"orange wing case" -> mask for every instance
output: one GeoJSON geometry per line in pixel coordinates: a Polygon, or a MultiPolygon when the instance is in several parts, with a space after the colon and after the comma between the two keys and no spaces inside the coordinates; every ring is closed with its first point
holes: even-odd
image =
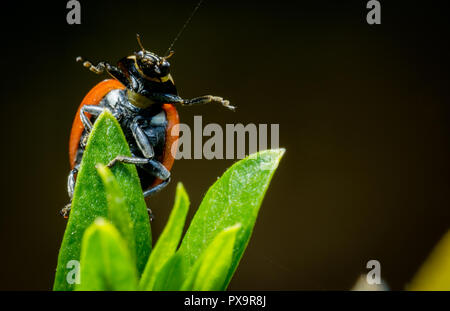
{"type": "MultiPolygon", "coordinates": [[[[124,89],[125,87],[123,84],[116,80],[112,79],[108,79],[103,81],[99,83],[89,91],[82,101],[78,109],[74,119],[70,136],[69,145],[69,157],[71,168],[73,169],[75,165],[77,151],[79,147],[79,143],[84,129],[84,127],[81,121],[80,114],[81,107],[85,105],[98,105],[105,95],[112,90],[117,89],[124,89]]],[[[91,116],[88,113],[87,115],[90,119],[91,116]]]]}

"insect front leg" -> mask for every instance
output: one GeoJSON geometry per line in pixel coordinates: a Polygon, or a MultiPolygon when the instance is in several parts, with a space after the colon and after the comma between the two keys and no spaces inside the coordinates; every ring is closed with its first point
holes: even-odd
{"type": "Polygon", "coordinates": [[[79,55],[76,59],[77,62],[82,62],[83,66],[93,72],[97,74],[101,74],[104,73],[107,69],[107,67],[113,67],[110,65],[106,62],[100,62],[96,65],[93,65],[90,61],[86,60],[85,60],[80,56],[79,55]]]}
{"type": "Polygon", "coordinates": [[[93,65],[90,61],[86,60],[85,60],[80,56],[79,55],[76,59],[77,62],[82,62],[83,66],[96,74],[102,74],[106,72],[107,73],[125,85],[129,84],[128,83],[128,80],[122,71],[118,67],[110,65],[109,63],[103,61],[98,63],[97,65],[93,65]]]}
{"type": "Polygon", "coordinates": [[[155,94],[150,94],[146,95],[151,99],[163,103],[179,104],[188,106],[200,104],[217,103],[231,110],[235,110],[237,107],[230,105],[229,101],[217,96],[209,95],[202,96],[191,99],[184,99],[176,95],[171,94],[153,93],[155,94]]]}
{"type": "Polygon", "coordinates": [[[237,108],[234,106],[230,105],[229,101],[224,99],[221,97],[210,95],[204,95],[206,96],[195,97],[197,98],[183,100],[182,106],[183,105],[187,105],[187,106],[200,104],[217,103],[218,103],[227,108],[231,110],[235,110],[237,108]]]}

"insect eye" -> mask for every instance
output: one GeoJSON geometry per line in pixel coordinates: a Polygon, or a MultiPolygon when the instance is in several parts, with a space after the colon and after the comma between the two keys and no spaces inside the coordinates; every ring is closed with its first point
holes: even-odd
{"type": "Polygon", "coordinates": [[[145,58],[145,57],[141,59],[142,64],[145,66],[151,66],[153,63],[151,59],[149,58],[145,58]]]}

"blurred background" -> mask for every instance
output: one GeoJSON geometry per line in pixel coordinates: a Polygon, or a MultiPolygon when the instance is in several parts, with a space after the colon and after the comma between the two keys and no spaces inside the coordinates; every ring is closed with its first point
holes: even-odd
{"type": "MultiPolygon", "coordinates": [[[[217,106],[180,107],[181,122],[192,125],[194,115],[201,115],[204,123],[276,123],[280,124],[280,146],[287,150],[264,200],[252,239],[230,286],[232,290],[349,290],[372,258],[381,262],[381,275],[391,289],[403,289],[440,238],[449,228],[449,38],[448,11],[439,2],[381,1],[381,25],[371,26],[366,23],[366,1],[272,1],[206,0],[175,45],[176,55],[171,59],[172,73],[181,96],[187,98],[208,94],[223,96],[239,107],[234,113],[217,106]]],[[[57,213],[67,203],[66,178],[69,171],[68,140],[74,115],[84,95],[98,82],[107,77],[94,75],[75,62],[75,57],[81,55],[95,62],[105,60],[113,63],[138,49],[135,34],[139,32],[147,49],[163,55],[197,1],[81,1],[81,25],[67,25],[65,1],[15,4],[2,10],[2,90],[0,94],[2,102],[2,207],[0,211],[0,290],[48,290],[52,287],[58,253],[66,223],[57,213]]],[[[228,160],[179,160],[173,168],[173,181],[169,188],[147,201],[157,217],[152,224],[154,242],[165,224],[173,202],[176,183],[182,180],[191,198],[190,219],[208,188],[234,161],[228,160]]]]}

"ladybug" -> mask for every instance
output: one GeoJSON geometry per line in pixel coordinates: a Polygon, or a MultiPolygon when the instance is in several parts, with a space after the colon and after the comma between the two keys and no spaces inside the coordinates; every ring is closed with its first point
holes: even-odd
{"type": "MultiPolygon", "coordinates": [[[[79,107],[72,126],[69,144],[69,154],[71,170],[68,176],[67,189],[71,203],[72,200],[76,178],[93,122],[106,108],[110,111],[120,124],[129,145],[132,157],[118,156],[107,165],[111,167],[117,162],[135,164],[140,180],[144,197],[150,196],[164,188],[170,181],[170,171],[174,162],[174,158],[171,151],[177,144],[178,134],[176,126],[179,122],[179,117],[174,104],[191,105],[211,103],[218,103],[229,109],[234,110],[229,101],[217,96],[208,95],[190,99],[184,99],[179,96],[173,80],[170,74],[170,65],[167,60],[175,53],[171,51],[167,56],[161,57],[145,49],[142,44],[138,34],[137,39],[140,49],[132,55],[122,58],[118,62],[116,67],[106,62],[100,62],[96,65],[78,56],[76,60],[82,62],[83,66],[97,74],[107,73],[112,77],[97,84],[84,98],[79,107]]],[[[61,215],[67,218],[70,211],[70,202],[61,211],[61,215]]]]}

